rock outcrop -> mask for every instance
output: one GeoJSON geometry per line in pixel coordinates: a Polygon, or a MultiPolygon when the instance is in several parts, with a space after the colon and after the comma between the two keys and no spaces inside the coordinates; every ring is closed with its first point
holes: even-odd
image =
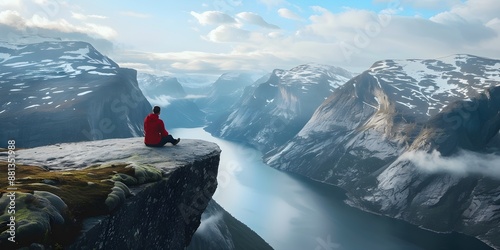
{"type": "MultiPolygon", "coordinates": [[[[24,208],[23,215],[16,218],[16,245],[8,241],[6,232],[0,233],[0,247],[4,249],[31,245],[36,246],[42,245],[75,249],[185,249],[200,224],[200,219],[217,186],[217,174],[220,150],[216,144],[203,141],[186,139],[176,146],[167,146],[160,148],[144,147],[143,138],[127,138],[75,143],[66,143],[16,151],[16,181],[14,186],[18,195],[16,209],[24,208]],[[46,234],[34,234],[42,231],[46,234]],[[43,222],[37,218],[44,218],[43,222]]],[[[8,211],[1,201],[7,197],[5,178],[2,177],[1,188],[4,193],[0,201],[2,225],[8,224],[8,211]]]]}

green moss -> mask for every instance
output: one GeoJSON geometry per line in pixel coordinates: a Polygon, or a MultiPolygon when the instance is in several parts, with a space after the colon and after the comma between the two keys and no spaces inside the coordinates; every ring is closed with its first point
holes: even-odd
{"type": "MultiPolygon", "coordinates": [[[[83,218],[107,214],[111,211],[117,209],[131,193],[129,187],[134,185],[161,180],[162,172],[153,166],[122,163],[109,164],[93,165],[84,169],[68,171],[49,171],[36,166],[17,165],[15,186],[21,198],[16,198],[16,203],[27,202],[28,206],[33,207],[50,205],[56,211],[60,211],[59,215],[52,212],[45,215],[48,219],[43,219],[32,209],[22,209],[16,205],[16,221],[24,221],[18,228],[27,235],[50,235],[45,237],[43,242],[47,243],[47,237],[51,239],[52,247],[56,243],[69,244],[79,232],[83,218]],[[50,225],[55,226],[70,221],[72,225],[65,224],[63,228],[56,233],[51,229],[50,225]]],[[[8,185],[7,180],[7,162],[0,162],[0,193],[6,193],[8,185]]],[[[0,216],[0,225],[9,220],[6,210],[0,205],[0,211],[4,214],[0,216]]],[[[25,245],[33,242],[34,238],[26,237],[25,245]]],[[[7,230],[0,227],[0,232],[7,230]]]]}
{"type": "Polygon", "coordinates": [[[138,184],[140,184],[157,181],[161,179],[162,178],[162,174],[161,170],[160,170],[155,167],[148,165],[144,165],[132,164],[128,167],[130,167],[134,169],[134,175],[136,178],[138,182],[138,184]]]}
{"type": "MultiPolygon", "coordinates": [[[[65,224],[65,217],[67,210],[67,206],[60,198],[48,192],[35,192],[35,194],[25,193],[16,193],[15,198],[15,213],[9,214],[8,212],[10,199],[5,192],[0,199],[0,206],[3,214],[0,218],[2,222],[6,222],[10,221],[10,216],[14,216],[16,225],[16,239],[20,242],[41,242],[48,243],[45,236],[50,231],[52,227],[65,224]]],[[[0,240],[5,242],[10,235],[7,227],[1,229],[0,240]]]]}

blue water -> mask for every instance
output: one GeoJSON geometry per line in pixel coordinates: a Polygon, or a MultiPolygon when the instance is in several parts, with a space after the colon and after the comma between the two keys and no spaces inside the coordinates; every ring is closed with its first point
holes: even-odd
{"type": "Polygon", "coordinates": [[[213,137],[201,128],[192,129],[176,129],[169,131],[176,137],[206,140],[217,143],[222,150],[218,178],[219,185],[213,199],[236,218],[251,228],[275,249],[292,250],[329,250],[338,249],[353,250],[448,249],[491,249],[474,238],[455,233],[451,234],[442,234],[430,232],[404,222],[364,212],[348,206],[344,202],[345,196],[343,191],[336,187],[315,182],[303,177],[276,170],[263,163],[262,156],[257,150],[232,142],[213,137]]]}

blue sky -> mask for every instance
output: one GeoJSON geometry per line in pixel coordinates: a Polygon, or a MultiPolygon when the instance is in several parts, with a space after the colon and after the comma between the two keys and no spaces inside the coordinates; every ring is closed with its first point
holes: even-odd
{"type": "Polygon", "coordinates": [[[458,53],[465,53],[496,58],[500,58],[500,53],[497,47],[500,42],[500,0],[375,0],[353,1],[346,0],[328,1],[256,0],[170,1],[148,0],[0,0],[0,23],[11,32],[2,32],[0,39],[18,43],[25,42],[26,32],[33,36],[54,37],[69,40],[82,40],[90,42],[98,49],[124,67],[131,67],[143,72],[172,75],[193,74],[219,74],[230,71],[269,72],[276,68],[288,69],[303,63],[313,62],[338,66],[357,72],[368,69],[375,61],[384,59],[435,58],[458,53]]]}

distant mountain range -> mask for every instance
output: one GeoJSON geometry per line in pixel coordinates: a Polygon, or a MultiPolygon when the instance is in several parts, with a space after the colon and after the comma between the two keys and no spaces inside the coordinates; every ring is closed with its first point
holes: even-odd
{"type": "Polygon", "coordinates": [[[254,82],[249,74],[232,72],[223,74],[213,83],[209,87],[205,96],[196,100],[196,102],[207,114],[207,120],[212,121],[227,113],[229,108],[231,108],[241,97],[246,86],[251,86],[254,82]]]}
{"type": "Polygon", "coordinates": [[[264,151],[269,150],[284,143],[293,137],[311,117],[314,111],[333,91],[351,78],[353,74],[343,69],[329,66],[314,64],[307,64],[298,66],[289,70],[275,69],[270,76],[262,79],[255,84],[246,88],[242,98],[226,115],[215,121],[207,127],[208,131],[218,136],[248,143],[264,151]]]}
{"type": "Polygon", "coordinates": [[[348,74],[330,73],[324,67],[300,66],[289,71],[275,71],[268,81],[252,89],[248,89],[237,107],[225,120],[211,126],[208,130],[219,136],[248,143],[258,148],[265,153],[265,162],[276,168],[301,174],[316,180],[341,187],[348,191],[350,204],[369,211],[406,220],[433,230],[442,231],[454,230],[475,236],[499,248],[500,218],[500,175],[496,166],[500,161],[500,61],[469,55],[455,55],[438,59],[422,60],[385,60],[374,63],[372,67],[351,79],[348,74]],[[336,76],[338,80],[333,86],[328,86],[335,81],[325,79],[336,76]]]}
{"type": "Polygon", "coordinates": [[[142,119],[152,108],[138,87],[135,70],[120,68],[116,63],[93,48],[90,44],[82,42],[44,42],[35,44],[17,45],[0,43],[0,128],[0,147],[6,147],[7,140],[15,139],[18,147],[32,147],[63,142],[69,142],[121,137],[142,136],[142,119]]]}
{"type": "Polygon", "coordinates": [[[160,116],[163,120],[167,129],[183,127],[201,127],[205,122],[205,114],[194,101],[194,99],[189,97],[181,84],[179,83],[177,78],[166,76],[159,76],[141,73],[138,77],[139,86],[142,91],[150,103],[154,106],[159,105],[162,109],[160,116]]]}

